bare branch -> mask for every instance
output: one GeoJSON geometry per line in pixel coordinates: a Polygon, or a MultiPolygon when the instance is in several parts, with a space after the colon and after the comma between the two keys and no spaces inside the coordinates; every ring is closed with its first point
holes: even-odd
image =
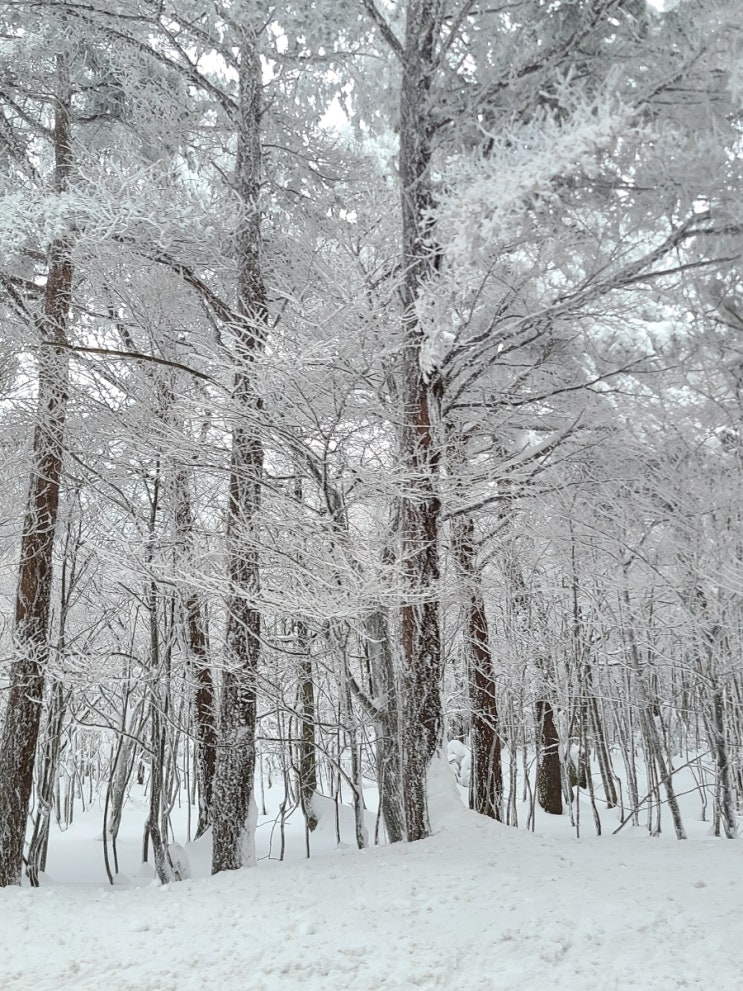
{"type": "Polygon", "coordinates": [[[375,0],[362,0],[364,6],[371,17],[380,30],[384,38],[398,59],[402,61],[404,54],[404,50],[402,44],[393,31],[386,19],[379,10],[376,5],[375,0]]]}
{"type": "Polygon", "coordinates": [[[56,341],[42,341],[41,346],[50,346],[58,350],[65,350],[77,354],[89,354],[120,359],[143,361],[171,368],[185,372],[196,378],[215,384],[219,384],[209,375],[192,368],[179,362],[135,351],[121,351],[112,349],[68,344],[60,342],[56,341]]]}

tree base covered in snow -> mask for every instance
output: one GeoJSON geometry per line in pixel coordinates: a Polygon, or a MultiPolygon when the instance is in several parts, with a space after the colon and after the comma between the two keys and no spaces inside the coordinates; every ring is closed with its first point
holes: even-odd
{"type": "MultiPolygon", "coordinates": [[[[320,822],[312,836],[313,856],[305,861],[301,816],[294,815],[285,826],[285,860],[279,863],[279,827],[270,815],[258,818],[258,867],[209,877],[209,836],[186,846],[195,879],[161,887],[149,869],[137,870],[142,811],[136,798],[125,809],[120,846],[121,864],[130,873],[112,887],[105,883],[96,809],[82,815],[70,830],[52,837],[48,870],[41,887],[0,890],[0,923],[4,944],[0,962],[0,987],[5,991],[170,991],[303,989],[307,991],[402,991],[419,988],[453,991],[536,991],[548,986],[556,991],[676,991],[688,988],[740,991],[742,959],[737,888],[743,862],[742,845],[713,837],[709,826],[692,815],[696,796],[685,796],[689,841],[676,843],[670,823],[660,837],[649,837],[646,827],[628,827],[612,837],[616,813],[603,810],[604,836],[576,840],[568,818],[537,814],[534,832],[506,827],[461,808],[442,774],[435,777],[432,801],[434,836],[423,841],[356,851],[352,809],[339,806],[341,842],[338,846],[333,803],[321,799],[320,822]]],[[[374,813],[366,813],[372,833],[374,813]]]]}

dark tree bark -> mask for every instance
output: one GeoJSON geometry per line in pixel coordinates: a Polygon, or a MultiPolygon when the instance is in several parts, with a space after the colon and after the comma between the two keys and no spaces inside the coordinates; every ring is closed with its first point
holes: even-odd
{"type": "Polygon", "coordinates": [[[406,473],[406,488],[400,501],[401,549],[405,589],[401,613],[403,671],[402,772],[407,838],[410,842],[429,835],[426,787],[428,766],[442,741],[441,652],[438,603],[440,570],[438,549],[440,505],[436,489],[439,459],[434,427],[436,400],[435,387],[425,379],[419,362],[424,335],[416,313],[416,301],[425,282],[436,272],[436,255],[427,217],[433,202],[430,166],[433,126],[429,96],[434,72],[439,3],[434,0],[409,0],[407,7],[400,104],[400,176],[401,184],[403,280],[402,284],[403,326],[401,459],[406,473]]]}
{"type": "Polygon", "coordinates": [[[37,789],[38,807],[28,851],[28,865],[27,872],[31,886],[38,886],[40,873],[45,870],[49,838],[51,811],[54,803],[56,779],[62,744],[62,738],[67,701],[62,683],[58,681],[52,686],[46,727],[46,737],[42,745],[37,776],[37,789]]]}
{"type": "Polygon", "coordinates": [[[401,784],[400,721],[398,692],[388,630],[388,618],[380,607],[368,617],[365,623],[366,651],[375,706],[372,714],[376,732],[375,749],[377,776],[381,809],[389,844],[405,840],[405,823],[401,784]]]}
{"type": "Polygon", "coordinates": [[[720,783],[720,807],[726,838],[731,839],[738,836],[735,796],[735,788],[732,771],[732,764],[725,733],[724,705],[723,688],[717,678],[713,678],[711,686],[712,701],[711,740],[715,756],[720,783]]]}
{"type": "MultiPolygon", "coordinates": [[[[297,707],[299,715],[300,730],[297,748],[298,753],[297,770],[300,802],[308,833],[313,832],[319,823],[314,805],[314,798],[318,790],[317,773],[316,724],[317,719],[314,674],[310,646],[309,630],[305,621],[298,617],[295,626],[296,636],[298,689],[297,707]]],[[[294,497],[300,507],[304,507],[304,491],[302,475],[296,474],[294,482],[294,497]]],[[[308,564],[303,547],[298,556],[301,565],[306,567],[308,564]]],[[[307,839],[307,849],[309,857],[309,839],[307,839]]]]}
{"type": "Polygon", "coordinates": [[[227,534],[230,585],[219,738],[213,800],[213,839],[212,872],[241,868],[254,860],[254,838],[251,823],[255,770],[256,680],[260,651],[261,614],[255,603],[259,592],[259,554],[255,531],[260,505],[264,450],[256,428],[256,416],[262,405],[254,386],[252,367],[264,347],[267,323],[266,294],[261,270],[259,197],[261,165],[260,127],[262,80],[256,33],[246,25],[240,47],[240,89],[237,142],[236,185],[242,210],[236,234],[239,322],[234,328],[236,344],[236,369],[233,395],[234,409],[227,534]]]}
{"type": "Polygon", "coordinates": [[[711,617],[707,597],[700,583],[695,580],[689,600],[693,615],[698,618],[699,641],[697,648],[697,661],[701,670],[705,672],[709,685],[710,699],[707,706],[709,714],[705,716],[710,745],[715,757],[719,782],[719,812],[722,818],[726,838],[736,838],[738,834],[733,767],[727,740],[725,720],[724,688],[717,670],[735,666],[734,654],[727,635],[720,625],[711,617]]]}
{"type": "MultiPolygon", "coordinates": [[[[190,663],[195,682],[193,701],[193,714],[195,729],[196,768],[199,802],[199,814],[196,835],[197,839],[210,826],[217,747],[217,727],[214,682],[210,665],[209,648],[205,615],[200,596],[192,589],[188,589],[183,606],[186,638],[190,663]]],[[[190,558],[193,547],[194,525],[188,474],[185,469],[179,469],[175,479],[175,506],[176,528],[183,555],[190,558]]]]}
{"type": "Polygon", "coordinates": [[[298,708],[300,716],[300,728],[298,770],[300,801],[308,830],[312,832],[317,827],[318,819],[313,806],[314,797],[317,791],[316,745],[315,734],[316,712],[315,689],[312,660],[310,653],[307,625],[301,619],[297,624],[297,645],[299,653],[298,670],[298,708]]]}
{"type": "Polygon", "coordinates": [[[536,784],[538,801],[541,807],[547,813],[561,815],[563,810],[562,799],[562,786],[559,750],[559,738],[554,720],[554,713],[551,703],[544,697],[536,702],[536,710],[539,734],[540,734],[536,784]]]}
{"type": "Polygon", "coordinates": [[[168,850],[167,837],[167,823],[163,815],[164,799],[163,773],[165,760],[165,745],[166,735],[160,710],[161,698],[153,687],[151,706],[152,754],[151,760],[150,799],[147,827],[152,843],[156,874],[162,885],[178,879],[168,850]]]}
{"type": "Polygon", "coordinates": [[[193,704],[196,744],[196,770],[199,800],[199,814],[196,837],[201,836],[210,825],[213,800],[213,786],[216,766],[217,738],[216,709],[214,683],[209,662],[209,652],[203,615],[198,597],[190,594],[185,604],[189,651],[195,682],[193,704]]]}
{"type": "Polygon", "coordinates": [[[471,736],[472,766],[470,780],[470,805],[477,812],[502,822],[503,785],[497,697],[493,665],[488,636],[488,626],[481,584],[481,578],[477,570],[474,525],[471,517],[465,517],[459,525],[455,538],[457,560],[465,587],[465,640],[467,652],[469,698],[471,711],[471,736]]]}
{"type": "MultiPolygon", "coordinates": [[[[63,683],[57,679],[50,689],[47,710],[46,729],[40,755],[37,761],[36,778],[37,808],[27,854],[27,875],[32,886],[38,886],[40,873],[45,871],[50,831],[51,812],[58,795],[58,771],[60,756],[64,748],[62,741],[68,698],[63,683]]],[[[66,645],[66,623],[76,579],[78,555],[81,540],[79,520],[76,524],[68,523],[61,553],[62,558],[59,585],[59,613],[56,648],[60,657],[64,656],[66,645]]]]}
{"type": "MultiPolygon", "coordinates": [[[[159,619],[158,615],[159,599],[157,579],[153,576],[148,579],[144,596],[149,618],[149,669],[148,673],[150,705],[151,739],[151,774],[149,786],[150,800],[147,829],[152,842],[153,854],[157,876],[161,883],[165,884],[177,879],[168,851],[168,819],[164,794],[165,751],[168,716],[167,700],[169,692],[170,666],[166,656],[161,656],[159,619]]],[[[160,507],[161,467],[158,458],[154,470],[154,478],[150,495],[150,514],[148,522],[148,539],[146,547],[145,563],[147,572],[153,575],[154,552],[157,522],[160,507]]]]}
{"type": "MultiPolygon", "coordinates": [[[[10,684],[0,745],[0,886],[20,883],[26,822],[31,792],[49,649],[49,620],[52,586],[52,555],[57,523],[68,391],[68,353],[66,349],[73,274],[70,243],[64,239],[53,242],[49,250],[49,266],[40,321],[39,373],[37,407],[28,495],[21,540],[20,566],[15,608],[15,656],[10,673],[10,684]]],[[[55,189],[59,194],[66,189],[72,166],[70,123],[70,90],[66,58],[58,55],[53,139],[55,162],[55,189]]]]}

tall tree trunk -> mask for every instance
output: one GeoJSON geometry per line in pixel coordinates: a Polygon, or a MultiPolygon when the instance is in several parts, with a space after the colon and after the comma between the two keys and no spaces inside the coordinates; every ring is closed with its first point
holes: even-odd
{"type": "Polygon", "coordinates": [[[163,777],[165,758],[165,741],[166,733],[163,724],[163,716],[160,710],[162,703],[162,695],[153,684],[151,703],[151,736],[152,744],[149,812],[147,826],[152,843],[156,874],[162,884],[166,884],[178,879],[168,850],[167,823],[163,814],[165,802],[163,777]]]}
{"type": "Polygon", "coordinates": [[[267,323],[266,294],[261,270],[259,197],[261,165],[260,129],[262,78],[255,31],[246,25],[240,47],[240,89],[237,143],[236,186],[242,209],[236,234],[238,273],[238,311],[242,320],[235,329],[237,366],[233,393],[234,411],[227,534],[230,590],[228,605],[225,668],[222,684],[220,731],[213,799],[213,839],[212,872],[238,868],[254,862],[253,794],[255,765],[256,681],[260,650],[261,616],[255,603],[259,592],[259,554],[255,530],[260,505],[264,450],[254,422],[262,404],[255,390],[251,367],[264,348],[267,323]]]}
{"type": "MultiPolygon", "coordinates": [[[[40,723],[46,669],[49,652],[49,620],[52,586],[52,556],[57,522],[68,390],[68,356],[66,350],[72,279],[71,247],[67,239],[53,241],[49,251],[49,266],[40,321],[39,377],[36,419],[26,511],[21,540],[20,566],[15,609],[15,658],[10,671],[10,685],[0,745],[0,886],[20,883],[26,822],[33,780],[33,770],[40,723]]],[[[64,55],[57,58],[57,86],[54,123],[55,191],[65,192],[72,167],[70,124],[70,92],[68,70],[64,55]]]]}
{"type": "Polygon", "coordinates": [[[339,670],[339,709],[350,758],[350,774],[347,779],[352,789],[356,841],[358,849],[364,849],[368,844],[368,837],[364,819],[364,808],[358,719],[353,709],[351,684],[352,676],[349,665],[348,652],[348,635],[338,635],[340,631],[335,624],[330,624],[330,633],[336,632],[334,640],[337,647],[339,670]]]}
{"type": "MultiPolygon", "coordinates": [[[[192,588],[187,591],[183,608],[190,666],[195,680],[195,687],[193,699],[193,715],[195,727],[196,771],[199,800],[199,814],[196,837],[201,836],[210,825],[217,746],[216,703],[214,685],[210,663],[205,612],[199,595],[192,588]]],[[[192,556],[194,525],[188,474],[185,469],[179,469],[175,478],[175,508],[176,528],[181,552],[187,559],[192,556]]]]}
{"type": "Polygon", "coordinates": [[[722,819],[726,837],[730,839],[738,836],[733,770],[726,734],[724,712],[724,690],[718,671],[727,667],[734,667],[733,652],[727,635],[721,625],[712,618],[707,597],[701,584],[697,581],[694,585],[690,600],[699,630],[698,664],[708,680],[711,698],[708,706],[711,718],[705,718],[711,747],[715,757],[720,786],[719,811],[722,819]]]}
{"type": "Polygon", "coordinates": [[[477,573],[474,523],[470,517],[465,517],[456,527],[454,538],[456,555],[462,578],[465,583],[465,638],[467,653],[468,687],[471,712],[471,734],[472,766],[470,778],[470,805],[477,812],[502,822],[503,786],[501,756],[501,743],[494,672],[488,637],[488,627],[481,585],[481,576],[477,573]]]}
{"type": "Polygon", "coordinates": [[[438,551],[440,503],[435,489],[439,458],[434,433],[435,389],[424,378],[420,362],[423,333],[416,311],[416,302],[424,284],[436,270],[436,250],[431,238],[428,216],[433,201],[430,167],[433,126],[429,96],[435,65],[435,41],[439,25],[437,0],[408,0],[400,102],[400,165],[402,220],[403,299],[403,360],[401,453],[407,485],[401,499],[401,547],[405,587],[401,618],[404,691],[403,695],[402,768],[407,840],[412,841],[426,837],[430,831],[426,795],[427,770],[440,743],[443,729],[441,689],[441,651],[438,602],[440,569],[438,551]]]}
{"type": "MultiPolygon", "coordinates": [[[[687,839],[673,782],[673,774],[666,761],[656,723],[651,691],[648,685],[648,673],[642,664],[633,620],[627,575],[629,563],[625,563],[623,567],[625,581],[621,594],[621,599],[625,612],[625,637],[628,647],[632,668],[637,679],[640,708],[640,718],[645,744],[648,766],[653,765],[658,774],[657,795],[660,800],[660,784],[664,785],[677,839],[687,839]]],[[[660,805],[658,823],[654,833],[660,834],[660,805]]]]}
{"type": "Polygon", "coordinates": [[[317,788],[317,772],[315,732],[316,714],[315,687],[307,626],[302,620],[298,620],[296,626],[297,647],[299,655],[298,664],[298,709],[300,716],[300,736],[298,744],[298,772],[300,801],[308,830],[312,833],[319,823],[313,804],[317,788]]]}
{"type": "Polygon", "coordinates": [[[167,715],[166,700],[169,689],[169,666],[163,663],[160,646],[159,605],[158,584],[153,572],[156,531],[160,502],[161,468],[159,457],[154,466],[154,478],[150,495],[150,511],[145,560],[146,570],[150,574],[145,591],[145,599],[149,620],[149,681],[151,736],[151,765],[149,813],[147,827],[152,843],[157,877],[163,885],[176,879],[167,844],[167,817],[162,813],[165,807],[164,788],[164,774],[167,715]]]}
{"type": "MultiPolygon", "coordinates": [[[[577,562],[576,543],[571,520],[570,526],[571,548],[573,641],[576,660],[579,669],[585,697],[581,702],[588,715],[588,725],[592,730],[607,804],[607,808],[615,808],[618,802],[609,748],[602,714],[594,688],[590,641],[584,628],[579,598],[580,589],[577,562]]],[[[587,771],[590,775],[590,761],[587,771]]]]}
{"type": "Polygon", "coordinates": [[[53,805],[67,701],[63,684],[57,680],[52,687],[47,718],[46,737],[42,745],[37,775],[37,787],[38,807],[31,839],[29,844],[27,873],[32,886],[38,886],[40,873],[45,871],[50,829],[50,818],[53,805]]]}
{"type": "Polygon", "coordinates": [[[382,814],[389,844],[401,841],[405,838],[405,824],[401,782],[401,771],[399,702],[392,654],[389,640],[388,619],[380,606],[365,620],[366,652],[375,704],[374,721],[376,735],[375,750],[378,784],[382,814]]]}
{"type": "MultiPolygon", "coordinates": [[[[49,694],[45,735],[37,765],[36,773],[37,809],[27,855],[27,875],[32,886],[38,886],[40,872],[45,871],[50,831],[50,817],[59,786],[58,775],[59,758],[63,748],[62,740],[68,697],[62,681],[56,679],[49,694]]],[[[59,613],[56,648],[59,657],[64,657],[66,648],[66,623],[73,591],[76,583],[77,559],[81,540],[79,520],[76,526],[69,521],[63,543],[61,569],[59,584],[59,613]]]]}
{"type": "Polygon", "coordinates": [[[598,699],[593,689],[590,668],[587,661],[586,667],[587,671],[588,689],[590,693],[588,702],[591,724],[606,802],[607,808],[615,808],[618,803],[618,797],[604,721],[598,699]]]}
{"type": "Polygon", "coordinates": [[[723,688],[716,676],[712,681],[711,689],[712,699],[711,740],[715,756],[720,783],[720,806],[725,834],[728,839],[736,838],[738,834],[735,798],[735,788],[732,771],[730,754],[727,744],[725,729],[723,688]]]}
{"type": "MultiPolygon", "coordinates": [[[[303,619],[297,618],[295,626],[298,670],[297,706],[300,724],[297,769],[300,802],[308,833],[313,832],[319,823],[314,802],[318,788],[317,771],[316,727],[317,715],[314,678],[308,626],[303,619]]],[[[304,490],[302,477],[298,472],[294,481],[294,496],[300,508],[304,506],[304,490]]],[[[308,566],[304,547],[297,555],[302,566],[308,566]]],[[[309,839],[307,839],[307,848],[309,857],[309,839]]]]}
{"type": "MultiPolygon", "coordinates": [[[[562,776],[558,734],[554,719],[554,707],[547,694],[547,671],[549,660],[544,651],[538,649],[535,660],[541,682],[540,693],[536,703],[537,739],[537,754],[536,797],[544,811],[554,814],[562,814],[562,776]]],[[[546,632],[548,627],[545,611],[538,590],[531,592],[528,586],[514,548],[509,548],[503,556],[503,571],[508,583],[515,624],[518,632],[526,632],[535,621],[540,629],[546,632]]],[[[508,511],[504,506],[502,513],[508,511]]]]}
{"type": "Polygon", "coordinates": [[[562,801],[562,785],[559,749],[559,738],[555,724],[553,707],[546,698],[540,698],[536,704],[536,711],[539,736],[536,787],[539,804],[546,813],[561,815],[563,810],[562,801]]]}

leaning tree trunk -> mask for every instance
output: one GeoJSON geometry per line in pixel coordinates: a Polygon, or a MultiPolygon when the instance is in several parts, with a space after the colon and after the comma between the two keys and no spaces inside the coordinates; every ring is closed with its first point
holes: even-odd
{"type": "Polygon", "coordinates": [[[423,331],[416,312],[416,302],[426,281],[436,272],[436,254],[428,219],[433,200],[430,168],[432,127],[430,94],[435,65],[435,41],[438,25],[436,0],[408,0],[402,67],[400,114],[400,169],[402,220],[403,302],[403,326],[401,459],[406,475],[400,515],[404,592],[401,616],[403,673],[402,770],[407,840],[418,840],[429,834],[426,786],[428,767],[441,742],[443,727],[441,689],[441,654],[438,593],[440,571],[438,551],[440,505],[436,490],[439,457],[434,432],[435,389],[425,380],[420,363],[423,331]]]}
{"type": "MultiPolygon", "coordinates": [[[[68,389],[68,356],[66,351],[72,279],[71,246],[66,239],[52,242],[40,326],[41,338],[37,408],[26,511],[21,540],[20,567],[15,606],[14,659],[10,673],[10,685],[0,745],[0,886],[20,883],[26,822],[31,792],[49,648],[48,630],[52,587],[52,555],[57,522],[68,389]]],[[[65,57],[58,56],[54,127],[55,191],[63,194],[71,172],[70,103],[69,79],[65,57]]]]}
{"type": "Polygon", "coordinates": [[[227,622],[225,669],[222,684],[221,717],[212,811],[213,839],[212,872],[238,868],[254,862],[254,830],[253,826],[256,712],[256,682],[260,648],[261,616],[255,604],[259,590],[258,544],[255,532],[260,504],[264,449],[257,430],[256,417],[262,405],[254,387],[252,367],[264,348],[267,323],[266,294],[261,271],[259,194],[261,163],[260,132],[262,80],[256,33],[246,26],[240,48],[240,90],[237,143],[236,186],[242,209],[237,231],[239,324],[235,327],[237,367],[233,395],[234,407],[227,532],[230,589],[227,622]]]}

